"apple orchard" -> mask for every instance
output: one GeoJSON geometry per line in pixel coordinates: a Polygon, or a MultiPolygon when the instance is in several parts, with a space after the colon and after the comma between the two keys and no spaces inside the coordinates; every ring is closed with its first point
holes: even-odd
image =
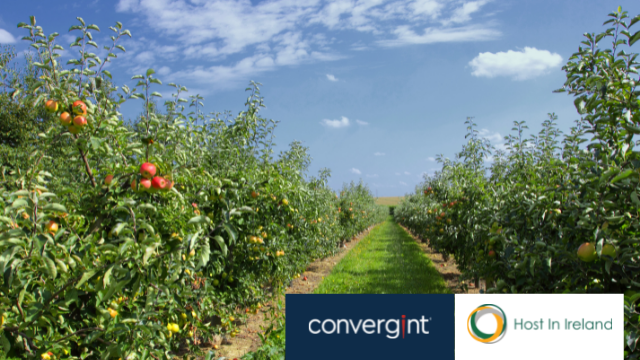
{"type": "MultiPolygon", "coordinates": [[[[3,212],[0,217],[0,321],[2,351],[8,356],[44,359],[65,358],[116,358],[129,359],[168,358],[178,350],[200,353],[200,345],[207,344],[213,335],[236,336],[240,318],[261,308],[262,304],[305,268],[310,261],[336,253],[338,244],[386,218],[388,210],[376,206],[368,188],[362,184],[346,184],[338,196],[326,184],[330,173],[325,169],[317,177],[303,178],[310,161],[306,148],[295,142],[275,159],[272,138],[276,123],[257,115],[263,105],[257,84],[251,84],[245,110],[231,121],[201,114],[201,97],[192,97],[193,112],[185,113],[185,87],[171,83],[175,97],[159,105],[161,81],[151,69],[134,77],[135,87],[115,86],[105,65],[126,49],[120,43],[132,34],[119,23],[110,28],[112,41],[103,59],[91,51],[99,48],[91,34],[101,30],[80,18],[69,30],[78,36],[71,49],[78,49],[78,57],[63,65],[57,61],[63,48],[57,41],[57,33],[46,35],[32,16],[29,23],[19,23],[33,49],[24,72],[14,72],[2,78],[11,91],[0,93],[0,100],[7,124],[22,124],[7,133],[12,146],[3,148],[1,190],[3,212]],[[126,101],[139,101],[145,109],[140,117],[126,124],[118,108],[126,101]]],[[[7,50],[0,59],[3,68],[16,55],[7,50]]]]}
{"type": "Polygon", "coordinates": [[[423,183],[395,209],[395,219],[439,252],[454,256],[459,270],[467,281],[485,279],[488,293],[625,293],[625,359],[637,359],[639,352],[637,346],[640,335],[637,301],[640,297],[640,201],[638,195],[640,176],[640,152],[634,150],[636,134],[640,134],[640,103],[638,99],[638,55],[630,50],[640,38],[640,32],[632,32],[630,28],[640,20],[640,16],[631,18],[619,8],[608,16],[606,32],[599,34],[587,33],[577,53],[573,54],[563,69],[566,73],[566,83],[557,91],[573,95],[576,108],[581,117],[568,135],[562,136],[556,125],[556,117],[553,113],[543,123],[539,134],[526,139],[524,122],[514,122],[513,133],[507,137],[507,151],[493,151],[490,143],[481,137],[472,118],[467,119],[467,142],[454,160],[439,158],[443,168],[423,183]],[[484,167],[484,161],[490,155],[494,156],[490,167],[484,167]]]}

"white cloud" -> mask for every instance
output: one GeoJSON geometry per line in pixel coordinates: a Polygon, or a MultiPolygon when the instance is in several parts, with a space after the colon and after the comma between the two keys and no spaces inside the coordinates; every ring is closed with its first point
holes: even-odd
{"type": "Polygon", "coordinates": [[[366,177],[371,178],[377,178],[380,177],[376,174],[367,174],[366,177]]]}
{"type": "Polygon", "coordinates": [[[445,42],[483,41],[491,40],[499,36],[501,32],[485,27],[476,25],[453,28],[439,28],[431,27],[423,29],[423,34],[418,34],[407,25],[401,25],[391,32],[397,37],[394,39],[377,41],[382,46],[386,46],[390,47],[414,44],[427,44],[445,42]]]}
{"type": "Polygon", "coordinates": [[[145,51],[140,53],[135,57],[135,61],[148,64],[153,62],[155,58],[155,56],[153,52],[149,51],[145,51]]]}
{"type": "Polygon", "coordinates": [[[410,175],[410,173],[406,171],[405,170],[404,175],[410,175]]]}
{"type": "Polygon", "coordinates": [[[478,136],[485,138],[492,142],[492,144],[495,143],[503,142],[504,140],[503,136],[500,135],[500,133],[492,133],[487,129],[482,129],[478,132],[478,136]]]}
{"type": "Polygon", "coordinates": [[[0,29],[0,44],[8,44],[15,43],[16,41],[12,34],[7,31],[3,29],[0,29]]]}
{"type": "Polygon", "coordinates": [[[396,176],[400,176],[402,174],[398,172],[395,173],[396,176]]]}
{"type": "MultiPolygon", "coordinates": [[[[339,43],[340,34],[328,39],[325,34],[329,31],[355,31],[376,35],[384,39],[377,45],[392,46],[441,42],[489,40],[498,36],[499,32],[483,24],[468,25],[471,15],[479,13],[487,0],[466,1],[462,0],[274,0],[257,2],[245,0],[118,0],[116,10],[146,21],[145,25],[159,37],[170,42],[162,45],[173,48],[170,57],[164,55],[168,49],[152,44],[138,50],[154,52],[156,61],[174,61],[177,65],[165,64],[182,70],[172,74],[168,81],[182,81],[186,79],[218,88],[228,88],[247,81],[252,77],[278,67],[315,62],[333,61],[345,57],[331,48],[332,44],[339,43]],[[206,61],[217,66],[191,66],[176,63],[193,59],[206,61]],[[215,64],[233,57],[235,63],[215,64]],[[450,23],[459,27],[448,27],[450,23]]],[[[354,50],[367,49],[372,44],[357,40],[351,45],[354,50]]],[[[336,77],[326,74],[329,81],[337,81],[336,77]]]]}
{"type": "Polygon", "coordinates": [[[360,175],[361,173],[361,171],[360,170],[356,168],[352,168],[351,171],[352,173],[360,175]]]}
{"type": "Polygon", "coordinates": [[[351,49],[355,51],[360,51],[367,50],[370,48],[361,41],[357,41],[359,42],[354,43],[351,45],[351,49]]]}
{"type": "Polygon", "coordinates": [[[510,50],[506,52],[499,52],[494,54],[489,52],[481,53],[468,63],[473,68],[472,75],[479,77],[485,77],[492,78],[498,76],[508,76],[515,80],[527,80],[545,74],[551,69],[558,67],[562,63],[562,58],[559,54],[550,52],[546,50],[539,50],[535,48],[525,47],[523,51],[516,51],[510,50]]]}
{"type": "Polygon", "coordinates": [[[403,182],[404,181],[399,181],[399,184],[405,186],[407,186],[407,183],[403,182]]]}
{"type": "Polygon", "coordinates": [[[460,7],[455,9],[452,15],[449,19],[443,21],[444,24],[455,23],[463,23],[472,19],[470,15],[480,10],[480,8],[489,2],[488,0],[480,0],[478,1],[472,1],[465,3],[460,7]]]}
{"type": "Polygon", "coordinates": [[[362,126],[369,125],[369,123],[364,121],[358,120],[356,120],[356,122],[357,124],[362,126]]]}
{"type": "Polygon", "coordinates": [[[350,125],[350,123],[349,119],[343,116],[342,116],[340,120],[335,120],[323,119],[321,122],[322,125],[332,128],[339,128],[346,127],[350,125]]]}
{"type": "Polygon", "coordinates": [[[373,156],[383,156],[386,154],[381,152],[377,152],[373,154],[375,155],[373,156]]]}
{"type": "Polygon", "coordinates": [[[427,160],[431,162],[435,162],[437,160],[433,157],[428,157],[427,160]]]}
{"type": "Polygon", "coordinates": [[[167,66],[162,66],[162,67],[158,69],[157,73],[161,75],[168,75],[171,71],[169,67],[167,66]]]}

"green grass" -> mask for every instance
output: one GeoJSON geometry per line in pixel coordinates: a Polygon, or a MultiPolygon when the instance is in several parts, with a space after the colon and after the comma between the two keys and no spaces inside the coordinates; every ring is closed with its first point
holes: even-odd
{"type": "Polygon", "coordinates": [[[319,294],[327,293],[332,294],[342,293],[381,294],[450,293],[444,280],[428,258],[413,239],[397,224],[389,217],[384,223],[376,227],[349,252],[334,268],[330,276],[324,279],[314,293],[319,294]]]}

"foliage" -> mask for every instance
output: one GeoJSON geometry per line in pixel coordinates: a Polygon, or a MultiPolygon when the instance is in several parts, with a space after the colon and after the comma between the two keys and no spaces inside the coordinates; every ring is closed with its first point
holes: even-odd
{"type": "Polygon", "coordinates": [[[215,334],[236,335],[236,309],[256,309],[313,259],[332,254],[340,241],[385,218],[386,209],[375,206],[371,193],[363,185],[346,186],[340,198],[327,187],[328,170],[308,180],[304,177],[310,160],[306,149],[296,142],[276,159],[272,158],[274,122],[257,115],[263,104],[257,83],[251,84],[245,110],[234,118],[202,114],[202,97],[191,97],[192,112],[185,114],[184,86],[169,84],[175,92],[162,114],[156,102],[162,95],[155,90],[162,85],[152,69],[133,77],[135,87],[115,86],[105,65],[126,49],[119,43],[131,33],[116,22],[106,58],[101,58],[90,50],[97,47],[92,34],[100,29],[78,17],[79,24],[69,28],[80,35],[70,47],[79,49],[79,57],[62,66],[58,61],[62,47],[56,43],[57,32],[46,36],[33,17],[18,26],[29,31],[27,38],[36,52],[32,66],[37,70],[24,81],[12,83],[6,93],[17,110],[16,126],[33,120],[50,99],[58,102],[58,111],[42,115],[42,119],[58,119],[62,112],[82,111],[71,105],[79,99],[87,105],[86,124],[80,128],[45,120],[36,131],[27,132],[37,141],[28,158],[4,164],[0,181],[0,315],[0,343],[6,355],[24,358],[78,358],[169,359],[180,349],[196,352],[215,334]],[[158,173],[172,185],[169,191],[144,191],[141,185],[141,163],[154,163],[158,173]],[[124,102],[139,99],[145,105],[141,118],[126,124],[119,109],[124,102]],[[348,200],[353,211],[341,212],[348,200]]]}
{"type": "Polygon", "coordinates": [[[454,255],[465,278],[486,278],[490,292],[511,293],[625,293],[625,352],[628,359],[638,358],[637,301],[640,297],[640,248],[640,230],[638,190],[640,167],[640,153],[634,150],[634,136],[640,133],[640,117],[637,84],[637,54],[627,51],[640,37],[640,32],[632,33],[629,29],[640,20],[640,16],[629,19],[627,13],[617,9],[604,24],[612,26],[600,34],[586,34],[582,45],[563,68],[568,78],[560,91],[575,95],[575,106],[581,116],[569,134],[561,139],[554,113],[545,121],[539,135],[524,139],[525,122],[514,123],[514,134],[507,137],[507,151],[495,151],[492,167],[485,169],[483,162],[492,149],[488,141],[480,139],[472,119],[467,120],[469,140],[454,162],[439,158],[444,167],[435,176],[426,178],[425,182],[394,211],[396,219],[426,240],[442,253],[454,255]],[[597,260],[585,263],[577,257],[577,247],[587,242],[595,245],[597,260]],[[605,246],[614,246],[615,254],[604,252],[605,246]],[[612,40],[609,48],[598,47],[606,40],[612,40]]]}

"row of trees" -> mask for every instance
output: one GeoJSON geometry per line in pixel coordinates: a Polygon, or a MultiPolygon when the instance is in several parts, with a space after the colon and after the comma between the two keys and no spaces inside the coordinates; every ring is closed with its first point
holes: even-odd
{"type": "Polygon", "coordinates": [[[30,33],[26,37],[35,51],[25,68],[9,68],[15,54],[6,47],[0,56],[0,75],[4,91],[0,95],[2,177],[0,183],[0,354],[29,358],[76,358],[169,359],[179,348],[196,352],[216,334],[235,336],[240,318],[246,313],[258,311],[264,302],[306,267],[311,260],[335,253],[337,245],[385,218],[386,211],[376,206],[368,188],[361,183],[345,185],[339,196],[326,186],[330,171],[324,170],[316,177],[305,178],[310,159],[306,148],[295,142],[277,157],[273,156],[275,122],[257,115],[263,104],[257,83],[251,84],[245,110],[233,118],[228,114],[202,114],[202,97],[184,98],[185,86],[169,84],[175,92],[160,111],[158,88],[163,85],[152,69],[134,77],[135,87],[115,86],[105,65],[125,49],[120,42],[131,35],[119,22],[110,28],[114,36],[104,58],[91,51],[98,46],[91,35],[101,30],[81,19],[69,30],[79,35],[71,47],[78,49],[79,57],[60,65],[57,33],[46,35],[32,16],[30,22],[17,25],[30,33]],[[143,103],[143,112],[136,120],[125,122],[119,110],[124,102],[136,99],[143,103]]]}
{"type": "Polygon", "coordinates": [[[563,68],[567,79],[560,91],[575,95],[575,106],[581,117],[564,137],[556,126],[556,115],[550,114],[538,135],[525,138],[526,123],[515,121],[512,134],[506,137],[506,151],[495,151],[487,140],[480,137],[472,119],[467,120],[467,143],[454,161],[438,158],[444,167],[418,187],[416,192],[395,209],[395,218],[445,255],[453,255],[464,277],[471,281],[483,278],[487,280],[488,292],[505,293],[625,293],[625,354],[628,359],[638,358],[637,345],[639,338],[637,301],[640,297],[640,203],[638,192],[640,177],[640,153],[634,149],[640,129],[637,54],[629,50],[640,37],[640,32],[633,33],[631,29],[640,17],[629,18],[626,12],[619,10],[608,15],[606,32],[598,34],[587,33],[579,49],[563,68]],[[484,167],[485,158],[492,155],[494,159],[489,168],[484,167]],[[606,40],[611,45],[602,47],[606,40]]]}

